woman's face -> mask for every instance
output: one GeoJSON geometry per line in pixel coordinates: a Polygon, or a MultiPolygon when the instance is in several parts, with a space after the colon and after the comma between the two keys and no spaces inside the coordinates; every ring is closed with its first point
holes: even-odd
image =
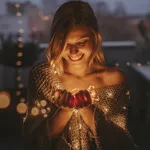
{"type": "Polygon", "coordinates": [[[76,25],[76,26],[72,28],[68,35],[66,39],[66,43],[64,48],[62,56],[65,60],[65,62],[69,65],[81,65],[89,63],[89,59],[93,50],[93,46],[92,33],[91,29],[82,25],[76,25]]]}

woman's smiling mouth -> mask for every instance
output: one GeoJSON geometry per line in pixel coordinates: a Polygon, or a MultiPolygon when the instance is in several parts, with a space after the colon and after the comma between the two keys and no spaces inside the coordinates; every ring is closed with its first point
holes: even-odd
{"type": "Polygon", "coordinates": [[[83,59],[81,58],[85,55],[83,53],[82,55],[73,57],[69,56],[69,58],[73,61],[77,61],[81,59],[83,59]]]}

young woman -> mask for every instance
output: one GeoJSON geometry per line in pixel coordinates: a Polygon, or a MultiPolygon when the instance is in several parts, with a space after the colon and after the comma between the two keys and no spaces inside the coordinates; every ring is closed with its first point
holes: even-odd
{"type": "Polygon", "coordinates": [[[126,83],[126,78],[123,72],[116,68],[112,68],[105,65],[105,61],[103,53],[101,49],[102,38],[98,31],[97,21],[92,9],[88,3],[79,1],[70,1],[63,4],[57,11],[54,17],[52,25],[50,42],[46,52],[48,60],[35,65],[31,71],[29,79],[28,96],[28,113],[24,125],[25,150],[94,150],[131,150],[136,149],[131,137],[128,132],[126,125],[127,117],[126,103],[129,96],[129,90],[126,83]]]}

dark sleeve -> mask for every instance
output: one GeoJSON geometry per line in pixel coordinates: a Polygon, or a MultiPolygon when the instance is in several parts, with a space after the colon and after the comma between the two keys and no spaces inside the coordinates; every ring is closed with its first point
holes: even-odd
{"type": "Polygon", "coordinates": [[[54,105],[41,94],[41,96],[37,91],[37,85],[35,84],[35,80],[31,70],[31,72],[29,78],[29,80],[27,92],[27,101],[28,109],[26,119],[25,119],[23,128],[24,146],[25,150],[51,150],[52,148],[51,140],[49,139],[48,135],[47,122],[49,122],[56,111],[57,109],[55,105],[54,105]],[[41,100],[45,100],[46,104],[46,106],[44,107],[37,105],[40,104],[41,100]],[[33,115],[33,108],[39,111],[39,113],[35,115],[33,115]],[[43,114],[41,111],[42,109],[46,110],[47,112],[43,114]],[[49,111],[47,111],[47,107],[48,109],[49,107],[49,111]]]}
{"type": "Polygon", "coordinates": [[[104,99],[100,101],[99,101],[97,105],[98,107],[95,108],[95,121],[96,125],[97,135],[99,138],[102,145],[102,146],[106,147],[106,149],[110,150],[113,148],[112,147],[117,150],[136,150],[137,148],[137,146],[135,145],[133,140],[127,129],[126,125],[127,121],[127,103],[129,96],[129,87],[128,89],[127,85],[118,85],[116,86],[112,86],[101,90],[101,99],[104,99]]]}

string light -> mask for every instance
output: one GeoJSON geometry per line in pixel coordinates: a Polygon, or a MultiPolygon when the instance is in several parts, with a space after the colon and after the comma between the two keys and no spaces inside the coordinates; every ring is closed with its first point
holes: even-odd
{"type": "Polygon", "coordinates": [[[23,88],[25,86],[22,84],[18,84],[18,86],[19,88],[23,88]]]}
{"type": "Polygon", "coordinates": [[[19,31],[19,33],[24,33],[24,29],[20,28],[19,31]]]}
{"type": "Polygon", "coordinates": [[[114,65],[118,67],[119,65],[119,63],[117,63],[114,65]]]}
{"type": "Polygon", "coordinates": [[[22,52],[18,52],[17,55],[18,57],[22,57],[23,55],[23,53],[22,52]]]}
{"type": "Polygon", "coordinates": [[[16,96],[20,96],[21,94],[21,92],[20,91],[16,91],[16,96]]]}
{"type": "Polygon", "coordinates": [[[18,37],[18,41],[21,42],[23,41],[23,38],[22,37],[18,37]]]}
{"type": "Polygon", "coordinates": [[[20,7],[20,4],[15,4],[15,7],[18,8],[20,7]]]}
{"type": "Polygon", "coordinates": [[[139,67],[143,65],[141,63],[137,63],[137,67],[138,65],[139,67]]]}
{"type": "Polygon", "coordinates": [[[27,107],[27,105],[26,104],[21,102],[21,103],[18,104],[16,110],[17,108],[17,112],[21,114],[22,114],[26,113],[27,107]]]}
{"type": "Polygon", "coordinates": [[[130,66],[130,62],[127,62],[126,65],[129,66],[130,66]]]}
{"type": "Polygon", "coordinates": [[[16,64],[18,66],[22,65],[22,62],[21,61],[17,61],[16,64]]]}
{"type": "Polygon", "coordinates": [[[23,48],[25,46],[21,43],[19,44],[18,45],[19,48],[23,48]]]}
{"type": "Polygon", "coordinates": [[[16,15],[16,16],[20,17],[18,16],[22,16],[22,13],[21,12],[17,12],[16,15]]]}
{"type": "Polygon", "coordinates": [[[16,79],[17,81],[21,81],[21,76],[17,76],[16,79]]]}
{"type": "Polygon", "coordinates": [[[10,104],[10,97],[9,93],[5,92],[0,92],[0,109],[4,109],[8,107],[10,104]]]}

